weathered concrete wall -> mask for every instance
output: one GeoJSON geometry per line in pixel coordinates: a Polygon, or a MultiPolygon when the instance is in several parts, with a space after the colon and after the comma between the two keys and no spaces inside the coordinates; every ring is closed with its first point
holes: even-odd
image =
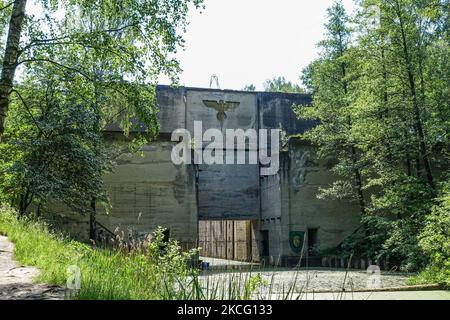
{"type": "Polygon", "coordinates": [[[194,121],[202,121],[204,125],[203,132],[208,129],[212,128],[221,129],[224,134],[226,129],[247,129],[252,128],[257,129],[258,125],[257,118],[256,94],[249,92],[223,91],[188,88],[186,92],[187,109],[186,110],[186,128],[191,132],[193,132],[194,121]],[[219,102],[225,102],[224,106],[219,102]],[[223,107],[223,113],[221,110],[223,107]]]}
{"type": "Polygon", "coordinates": [[[43,213],[43,218],[54,227],[61,231],[63,231],[78,241],[89,242],[89,216],[74,212],[69,209],[65,206],[56,203],[49,206],[43,213]]]}
{"type": "MultiPolygon", "coordinates": [[[[260,230],[267,231],[269,236],[269,254],[272,256],[278,256],[282,254],[281,239],[282,241],[282,220],[281,222],[282,212],[281,190],[280,183],[280,174],[270,176],[265,176],[260,178],[261,190],[261,217],[259,225],[260,230]]],[[[259,246],[263,246],[261,242],[259,246]]]]}
{"type": "Polygon", "coordinates": [[[225,219],[236,220],[245,220],[258,219],[260,215],[259,204],[259,166],[255,165],[199,165],[198,192],[198,203],[199,219],[210,219],[221,220],[225,219]]]}
{"type": "MultiPolygon", "coordinates": [[[[194,121],[203,121],[203,131],[212,128],[220,129],[225,135],[226,129],[277,129],[281,127],[290,135],[302,133],[314,126],[316,122],[298,120],[292,110],[292,105],[308,105],[312,101],[309,95],[257,92],[245,92],[178,87],[159,86],[156,91],[160,110],[161,137],[145,147],[142,154],[123,155],[115,172],[105,177],[105,182],[108,187],[112,207],[108,215],[100,209],[97,220],[112,230],[118,227],[126,232],[130,230],[142,237],[160,225],[170,229],[171,236],[190,246],[196,245],[199,236],[208,255],[246,260],[258,261],[264,237],[268,237],[269,255],[274,257],[299,255],[290,248],[289,239],[290,232],[318,228],[318,241],[322,249],[335,246],[360,225],[357,205],[346,201],[327,201],[316,199],[318,187],[330,185],[336,179],[328,170],[326,161],[318,161],[313,148],[297,140],[291,140],[287,151],[280,155],[280,172],[275,176],[260,177],[258,165],[194,165],[176,166],[172,164],[170,155],[173,144],[167,137],[177,128],[186,128],[193,134],[194,121]],[[209,220],[201,223],[198,233],[198,220],[209,220]]],[[[66,227],[83,238],[88,238],[88,218],[68,214],[65,221],[71,220],[66,227]]],[[[109,138],[124,144],[119,127],[113,126],[108,129],[109,138]]],[[[262,146],[255,144],[245,146],[245,151],[260,150],[262,146]]],[[[204,148],[210,141],[203,141],[204,148]]]]}
{"type": "MultiPolygon", "coordinates": [[[[259,218],[259,165],[242,164],[212,165],[203,164],[199,166],[198,191],[198,210],[200,219],[215,219],[246,220],[259,218]]],[[[186,96],[187,105],[186,112],[186,127],[193,136],[194,128],[194,121],[201,121],[203,125],[202,133],[209,129],[220,129],[225,139],[227,129],[254,129],[258,128],[256,97],[255,93],[193,89],[186,89],[186,96]]],[[[228,149],[224,146],[224,160],[228,151],[236,152],[234,148],[228,149]]],[[[247,145],[251,150],[257,150],[257,144],[247,145]]],[[[202,141],[203,149],[212,141],[202,141]]],[[[197,148],[199,142],[196,139],[197,148]]]]}
{"type": "Polygon", "coordinates": [[[293,105],[304,105],[306,106],[311,104],[311,96],[304,94],[290,94],[282,93],[260,92],[258,95],[259,115],[260,123],[260,128],[265,129],[278,129],[281,125],[288,135],[298,134],[304,132],[315,125],[316,121],[306,121],[297,119],[297,118],[292,108],[293,105]]]}
{"type": "Polygon", "coordinates": [[[278,173],[277,175],[267,176],[260,176],[261,200],[261,221],[268,221],[281,218],[281,198],[280,177],[278,173]]]}
{"type": "Polygon", "coordinates": [[[160,122],[160,134],[171,134],[175,130],[181,128],[186,128],[186,88],[182,87],[159,86],[156,91],[156,96],[160,109],[158,114],[160,122]]]}
{"type": "Polygon", "coordinates": [[[314,148],[299,140],[293,140],[290,144],[289,151],[283,155],[281,178],[282,197],[283,207],[282,211],[283,237],[282,241],[283,255],[295,255],[290,248],[289,239],[289,231],[302,231],[306,233],[308,229],[318,229],[318,245],[322,248],[331,248],[337,246],[344,238],[352,233],[360,224],[357,204],[348,200],[321,200],[316,197],[319,188],[329,186],[337,178],[328,170],[329,166],[325,160],[318,160],[314,148]]]}
{"type": "Polygon", "coordinates": [[[170,155],[173,146],[172,142],[158,141],[145,146],[142,153],[121,155],[118,160],[118,164],[113,173],[106,175],[105,180],[111,203],[111,208],[108,214],[100,208],[97,216],[97,220],[111,230],[118,228],[126,232],[130,230],[135,234],[142,237],[151,232],[158,226],[169,228],[171,236],[188,246],[195,246],[197,238],[197,212],[194,167],[187,165],[175,166],[171,161],[170,155]]]}
{"type": "MultiPolygon", "coordinates": [[[[288,147],[288,151],[280,154],[280,170],[278,175],[267,177],[261,177],[261,211],[260,230],[268,231],[269,241],[269,253],[275,261],[279,256],[299,256],[291,248],[289,241],[289,232],[302,231],[307,235],[307,229],[318,228],[318,244],[323,248],[329,248],[337,245],[360,225],[357,206],[345,201],[330,201],[320,200],[316,197],[318,188],[328,186],[336,179],[328,169],[325,161],[317,161],[314,148],[307,146],[298,140],[292,139],[288,147]]],[[[302,133],[315,126],[316,122],[298,120],[292,110],[292,105],[301,105],[308,106],[311,102],[311,97],[307,95],[295,94],[267,93],[258,93],[259,118],[260,128],[276,129],[281,126],[289,136],[302,133]]]]}

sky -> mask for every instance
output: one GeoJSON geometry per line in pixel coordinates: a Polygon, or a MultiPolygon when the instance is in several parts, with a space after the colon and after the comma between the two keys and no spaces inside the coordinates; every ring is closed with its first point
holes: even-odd
{"type": "MultiPolygon", "coordinates": [[[[242,89],[245,85],[254,84],[258,90],[262,90],[265,81],[276,76],[284,76],[287,80],[300,84],[301,70],[317,57],[318,51],[316,45],[324,36],[324,24],[326,20],[326,9],[334,3],[330,0],[205,0],[206,8],[201,12],[189,11],[189,23],[185,37],[185,49],[177,54],[183,71],[180,75],[180,85],[195,87],[209,87],[211,75],[217,75],[221,89],[242,89]]],[[[353,0],[342,0],[349,14],[355,9],[353,0]]],[[[169,84],[168,80],[162,78],[160,83],[169,84]]]]}

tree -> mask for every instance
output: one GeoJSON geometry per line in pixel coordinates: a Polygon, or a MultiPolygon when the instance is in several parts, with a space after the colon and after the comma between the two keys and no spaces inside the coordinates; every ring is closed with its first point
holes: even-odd
{"type": "MultiPolygon", "coordinates": [[[[447,151],[449,144],[446,121],[449,112],[448,93],[442,89],[445,81],[448,85],[448,77],[441,73],[449,68],[448,53],[448,45],[443,45],[442,40],[445,36],[440,26],[445,18],[445,11],[438,1],[379,1],[375,2],[380,9],[380,26],[374,29],[368,28],[359,20],[359,29],[363,31],[358,39],[358,48],[360,65],[354,107],[356,121],[354,131],[361,143],[362,159],[366,165],[364,174],[367,178],[366,186],[372,187],[370,213],[386,217],[391,220],[393,227],[380,251],[404,261],[404,269],[414,270],[422,267],[427,261],[419,243],[419,235],[424,227],[434,203],[438,185],[443,176],[439,167],[445,168],[449,162],[447,151]]],[[[366,0],[362,7],[363,11],[366,5],[375,4],[366,0]]]]}
{"type": "Polygon", "coordinates": [[[419,237],[419,244],[429,259],[429,264],[423,275],[425,279],[435,283],[440,283],[445,284],[448,288],[450,285],[450,180],[449,180],[443,184],[441,193],[438,199],[437,205],[433,207],[432,211],[427,217],[426,223],[419,237]]]}
{"type": "Polygon", "coordinates": [[[332,169],[342,178],[334,183],[330,188],[321,190],[319,197],[349,197],[357,200],[359,205],[361,214],[364,215],[366,211],[366,202],[363,192],[364,186],[361,171],[363,165],[360,161],[360,155],[355,138],[352,134],[353,125],[352,112],[352,96],[354,92],[354,82],[350,75],[355,67],[354,60],[350,58],[352,53],[351,46],[351,31],[349,27],[349,18],[346,14],[342,3],[336,2],[328,11],[328,23],[326,24],[327,38],[319,44],[322,50],[320,58],[312,63],[304,72],[304,83],[313,91],[313,106],[305,109],[302,105],[294,109],[300,117],[307,119],[315,119],[320,121],[318,126],[303,135],[319,147],[319,156],[335,158],[337,162],[332,169]]]}
{"type": "Polygon", "coordinates": [[[402,268],[409,271],[421,269],[430,259],[430,250],[426,250],[423,233],[431,234],[430,221],[438,221],[444,225],[440,209],[435,209],[436,195],[442,192],[445,169],[450,165],[449,150],[450,93],[448,87],[450,70],[448,32],[448,1],[398,0],[361,0],[359,13],[352,19],[346,16],[341,5],[337,3],[330,9],[327,39],[321,43],[323,51],[320,57],[304,70],[304,84],[313,95],[313,107],[297,107],[296,111],[301,117],[321,120],[319,125],[303,135],[319,147],[319,155],[332,157],[337,161],[333,169],[340,177],[330,188],[321,190],[319,197],[335,197],[351,196],[358,199],[361,208],[363,228],[344,242],[345,250],[375,258],[387,255],[392,259],[402,261],[402,268]],[[379,10],[379,24],[369,24],[370,8],[375,5],[379,10]],[[348,26],[351,21],[358,33],[350,33],[348,26]]]}
{"type": "Polygon", "coordinates": [[[94,102],[83,102],[74,92],[66,90],[64,81],[59,81],[68,75],[55,68],[50,68],[27,76],[20,89],[22,93],[11,101],[10,125],[5,132],[5,142],[0,145],[0,162],[1,174],[0,187],[3,201],[7,201],[17,209],[19,216],[23,216],[32,203],[40,211],[50,204],[61,203],[80,213],[91,213],[90,204],[93,198],[100,202],[107,202],[107,197],[103,188],[103,173],[109,169],[111,164],[102,139],[99,114],[94,102]]]}
{"type": "Polygon", "coordinates": [[[245,91],[248,91],[252,92],[256,91],[256,87],[252,84],[251,84],[244,86],[245,87],[241,90],[245,91]]]}
{"type": "Polygon", "coordinates": [[[37,1],[34,9],[43,13],[37,16],[27,11],[27,0],[15,0],[1,10],[1,32],[6,35],[6,45],[2,54],[2,70],[0,80],[0,137],[3,133],[11,94],[16,86],[15,81],[15,73],[20,65],[25,73],[29,67],[38,64],[44,66],[53,66],[65,71],[74,71],[86,85],[84,94],[90,91],[103,96],[104,109],[108,116],[120,119],[123,126],[128,130],[131,117],[136,116],[138,122],[144,123],[149,133],[154,134],[158,130],[156,118],[156,108],[152,93],[146,86],[154,84],[162,72],[175,80],[180,65],[172,56],[184,42],[179,32],[185,30],[187,10],[191,4],[198,9],[201,5],[202,0],[147,0],[143,1],[123,0],[98,0],[94,1],[76,0],[51,1],[45,0],[37,1]],[[120,97],[120,105],[104,101],[109,96],[113,99],[120,97]],[[10,28],[5,32],[7,24],[10,28]]]}
{"type": "MultiPolygon", "coordinates": [[[[10,19],[9,26],[2,64],[2,70],[0,78],[0,137],[4,131],[4,120],[6,117],[9,101],[9,96],[13,87],[13,83],[17,66],[17,62],[19,55],[20,48],[19,50],[21,36],[25,18],[26,0],[19,0],[12,2],[12,9],[10,15],[10,19]]],[[[6,11],[7,7],[3,7],[2,12],[6,11]]]]}
{"type": "Polygon", "coordinates": [[[279,76],[281,77],[274,77],[273,79],[267,80],[264,84],[264,90],[268,92],[274,92],[295,93],[305,93],[305,90],[300,86],[291,82],[286,80],[285,77],[279,76]]]}

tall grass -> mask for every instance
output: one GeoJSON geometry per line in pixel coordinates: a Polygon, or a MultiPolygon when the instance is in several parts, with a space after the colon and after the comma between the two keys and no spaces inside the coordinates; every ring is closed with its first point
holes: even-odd
{"type": "Polygon", "coordinates": [[[90,250],[88,246],[82,244],[68,239],[61,235],[49,232],[45,224],[22,220],[17,220],[15,213],[11,209],[5,208],[0,208],[0,233],[8,236],[11,241],[15,244],[14,257],[21,263],[25,265],[36,266],[42,271],[36,280],[42,282],[59,285],[65,283],[66,279],[66,270],[67,266],[75,264],[90,250]]]}
{"type": "Polygon", "coordinates": [[[24,219],[18,220],[13,210],[6,208],[0,208],[0,233],[6,234],[15,245],[14,257],[24,265],[36,266],[41,272],[36,281],[63,286],[67,283],[67,267],[74,265],[79,267],[81,271],[81,285],[74,298],[79,299],[123,300],[130,299],[191,299],[195,300],[204,299],[251,299],[255,291],[264,283],[257,275],[231,276],[227,279],[212,282],[200,279],[198,269],[191,267],[191,263],[197,256],[197,250],[183,252],[176,241],[171,240],[167,243],[163,241],[163,229],[158,229],[153,236],[142,243],[133,243],[129,245],[119,244],[115,250],[95,248],[72,240],[61,234],[50,231],[47,225],[41,221],[28,220],[24,219]]]}
{"type": "MultiPolygon", "coordinates": [[[[6,234],[15,245],[14,256],[21,264],[35,266],[41,271],[36,281],[65,286],[68,277],[67,270],[69,266],[78,266],[81,271],[81,287],[68,298],[88,300],[94,299],[107,300],[140,300],[144,299],[159,300],[212,300],[287,299],[291,300],[304,299],[308,293],[308,285],[316,275],[306,273],[306,279],[300,279],[300,264],[290,271],[295,271],[292,283],[277,283],[274,272],[269,281],[263,279],[260,268],[248,270],[238,273],[234,272],[214,273],[201,273],[195,266],[197,262],[198,250],[183,252],[176,241],[164,242],[163,230],[159,229],[154,232],[153,236],[142,242],[124,242],[123,235],[117,239],[114,250],[94,247],[72,240],[62,234],[50,230],[44,222],[24,219],[17,220],[14,210],[0,207],[0,233],[6,234]]],[[[342,283],[342,292],[348,291],[348,282],[352,292],[352,285],[347,274],[350,267],[350,262],[342,283]]]]}
{"type": "Polygon", "coordinates": [[[447,263],[448,267],[443,267],[432,265],[428,266],[417,275],[409,280],[409,284],[414,285],[438,284],[444,289],[450,290],[450,261],[447,263]]]}

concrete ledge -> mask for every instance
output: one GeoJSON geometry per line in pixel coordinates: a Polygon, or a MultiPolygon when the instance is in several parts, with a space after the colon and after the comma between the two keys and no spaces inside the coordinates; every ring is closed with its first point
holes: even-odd
{"type": "Polygon", "coordinates": [[[339,291],[335,290],[308,290],[304,292],[311,293],[351,293],[377,292],[389,292],[412,291],[428,291],[445,290],[444,286],[437,284],[430,284],[428,285],[417,285],[409,286],[380,288],[378,289],[366,289],[344,290],[339,291]]]}

